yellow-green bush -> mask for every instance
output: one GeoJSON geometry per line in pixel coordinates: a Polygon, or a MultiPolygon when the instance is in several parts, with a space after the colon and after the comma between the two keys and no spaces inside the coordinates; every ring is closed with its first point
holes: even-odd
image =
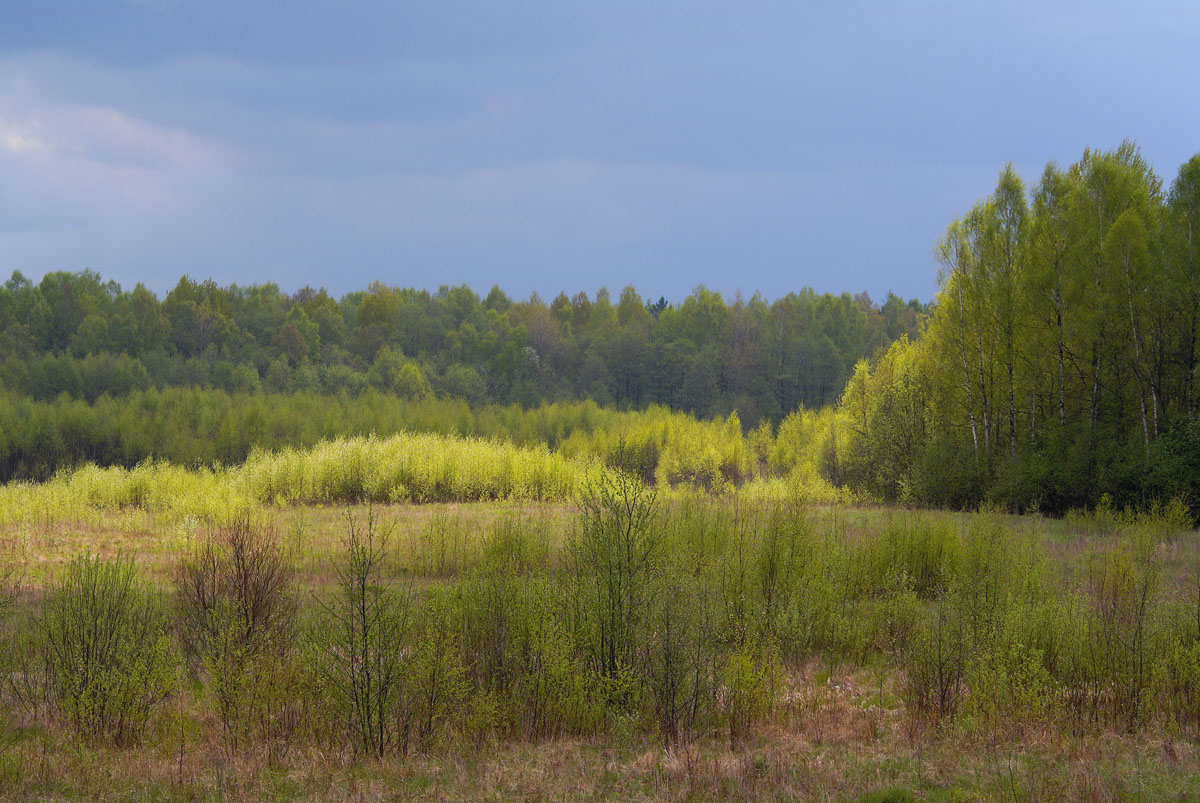
{"type": "Polygon", "coordinates": [[[343,504],[361,502],[426,502],[512,500],[549,501],[569,499],[598,468],[586,459],[570,459],[544,448],[524,448],[501,442],[427,435],[402,434],[384,438],[371,436],[328,441],[308,450],[287,449],[276,452],[256,452],[240,467],[190,470],[162,462],[146,462],[132,469],[87,467],[71,472],[62,472],[43,484],[16,483],[0,487],[0,524],[47,522],[85,518],[96,510],[143,509],[211,521],[227,519],[261,504],[343,504]]]}

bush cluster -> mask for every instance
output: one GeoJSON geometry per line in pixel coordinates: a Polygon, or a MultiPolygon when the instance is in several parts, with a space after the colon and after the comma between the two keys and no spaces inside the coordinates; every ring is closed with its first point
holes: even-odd
{"type": "MultiPolygon", "coordinates": [[[[913,725],[1022,738],[1039,729],[1135,731],[1153,723],[1200,738],[1200,564],[1168,583],[1163,562],[1179,536],[1168,512],[1125,522],[1107,544],[1064,573],[1028,532],[1015,530],[1001,514],[984,512],[968,517],[907,513],[816,513],[798,504],[715,503],[703,498],[664,499],[633,471],[597,472],[582,492],[573,531],[565,539],[525,514],[503,514],[470,550],[443,551],[440,559],[400,554],[375,515],[346,519],[344,547],[316,595],[301,593],[290,555],[270,529],[243,515],[216,529],[181,557],[166,591],[149,588],[128,558],[80,557],[65,568],[32,605],[17,606],[30,623],[8,628],[4,693],[13,710],[89,739],[126,744],[142,740],[181,710],[170,698],[217,727],[219,742],[228,752],[259,751],[277,759],[298,745],[317,744],[375,757],[439,751],[455,744],[574,735],[646,733],[671,746],[714,735],[738,745],[781,713],[811,662],[877,667],[900,678],[901,699],[913,725]]],[[[452,519],[430,524],[430,538],[447,537],[452,519]]]]}

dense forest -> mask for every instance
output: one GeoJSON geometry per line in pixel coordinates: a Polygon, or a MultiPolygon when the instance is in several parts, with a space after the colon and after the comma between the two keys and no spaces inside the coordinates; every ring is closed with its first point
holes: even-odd
{"type": "Polygon", "coordinates": [[[48,274],[35,284],[16,272],[0,291],[0,387],[43,401],[66,395],[93,402],[102,395],[123,396],[132,391],[176,386],[214,388],[234,392],[359,393],[370,387],[405,398],[446,397],[477,403],[522,404],[586,399],[622,408],[659,405],[705,417],[737,412],[748,427],[767,417],[776,421],[801,406],[818,407],[836,401],[855,363],[903,335],[916,337],[923,305],[890,295],[880,307],[866,295],[819,295],[807,289],[769,303],[760,296],[727,300],[702,286],[678,305],[645,301],[629,286],[614,301],[608,292],[560,294],[547,306],[537,295],[515,302],[496,286],[484,299],[465,286],[429,291],[389,287],[380,282],[336,300],[325,291],[306,288],[287,296],[275,284],[223,287],[185,277],[161,300],[140,284],[129,292],[91,272],[48,274]]]}
{"type": "Polygon", "coordinates": [[[1184,164],[1167,190],[1135,145],[1127,142],[1111,152],[1088,151],[1066,170],[1050,162],[1032,189],[1009,167],[1002,172],[995,190],[950,225],[935,250],[942,267],[939,293],[920,343],[902,338],[878,359],[858,365],[840,402],[841,438],[826,445],[828,474],[884,499],[948,506],[972,505],[987,499],[1018,509],[1060,510],[1103,503],[1106,495],[1119,505],[1143,506],[1180,494],[1200,501],[1200,401],[1196,392],[1200,322],[1200,155],[1184,164]]]}

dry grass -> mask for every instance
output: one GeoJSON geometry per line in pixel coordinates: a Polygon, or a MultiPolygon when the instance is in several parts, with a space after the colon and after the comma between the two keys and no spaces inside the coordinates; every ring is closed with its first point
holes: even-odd
{"type": "MultiPolygon", "coordinates": [[[[131,556],[148,578],[165,584],[180,554],[199,542],[212,528],[196,519],[166,521],[147,511],[107,512],[89,519],[0,527],[0,566],[13,567],[29,586],[36,586],[80,554],[131,556]]],[[[392,530],[392,542],[405,571],[434,577],[453,573],[453,566],[469,563],[479,551],[483,536],[505,517],[535,521],[550,534],[564,538],[573,525],[575,508],[560,504],[482,503],[447,503],[443,504],[399,504],[373,507],[381,527],[392,530]]],[[[330,569],[342,554],[346,515],[365,519],[367,506],[337,507],[296,506],[279,509],[263,508],[256,515],[275,529],[297,570],[299,583],[312,587],[323,587],[330,580],[330,569]]]]}
{"type": "Polygon", "coordinates": [[[1136,736],[1099,735],[1007,741],[973,738],[959,731],[911,730],[886,677],[881,699],[876,675],[866,670],[830,673],[815,663],[793,677],[789,703],[778,719],[736,750],[714,737],[671,751],[644,737],[549,740],[459,747],[439,755],[370,762],[311,746],[291,752],[284,762],[271,762],[256,753],[230,754],[198,737],[198,723],[183,721],[180,727],[160,733],[156,743],[133,751],[90,746],[40,731],[27,732],[0,755],[0,796],[5,799],[174,800],[252,801],[274,799],[325,801],[454,800],[507,801],[608,800],[856,800],[884,790],[904,790],[920,800],[1191,800],[1200,795],[1200,751],[1193,745],[1150,734],[1136,736]]]}

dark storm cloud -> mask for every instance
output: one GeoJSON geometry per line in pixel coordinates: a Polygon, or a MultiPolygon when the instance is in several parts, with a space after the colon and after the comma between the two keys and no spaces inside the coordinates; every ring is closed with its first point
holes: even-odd
{"type": "Polygon", "coordinates": [[[0,36],[0,272],[92,268],[128,284],[141,279],[162,290],[183,272],[227,282],[276,281],[288,288],[310,282],[346,292],[379,277],[397,284],[498,283],[518,294],[635,284],[647,294],[680,297],[700,281],[725,292],[761,290],[772,297],[800,287],[932,296],[931,245],[949,220],[986,192],[1009,159],[1032,181],[1047,158],[1072,162],[1086,146],[1109,147],[1134,137],[1166,178],[1196,149],[1200,115],[1191,99],[1198,15],[1189,4],[1020,3],[989,7],[947,2],[810,4],[745,2],[346,3],[173,0],[107,3],[50,1],[11,9],[0,36]]]}

